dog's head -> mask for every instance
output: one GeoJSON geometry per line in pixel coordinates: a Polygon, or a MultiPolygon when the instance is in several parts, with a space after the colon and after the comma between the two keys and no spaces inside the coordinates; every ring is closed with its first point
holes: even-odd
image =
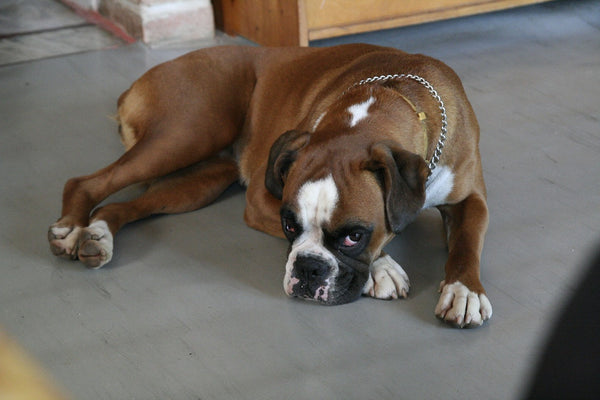
{"type": "Polygon", "coordinates": [[[265,183],[268,190],[276,197],[282,200],[281,219],[283,232],[290,242],[290,246],[284,281],[284,291],[290,296],[305,298],[332,305],[351,302],[360,296],[367,281],[371,264],[391,238],[414,218],[423,205],[425,196],[425,183],[428,171],[425,161],[419,156],[402,149],[397,143],[388,141],[370,143],[358,135],[320,135],[317,139],[306,132],[290,131],[280,137],[271,149],[265,183]]]}

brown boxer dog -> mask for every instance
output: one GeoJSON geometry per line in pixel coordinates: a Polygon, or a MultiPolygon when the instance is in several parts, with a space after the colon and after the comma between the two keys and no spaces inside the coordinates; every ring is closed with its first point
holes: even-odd
{"type": "Polygon", "coordinates": [[[480,128],[458,77],[446,64],[426,56],[408,54],[395,49],[359,44],[325,48],[284,48],[218,47],[196,51],[150,69],[118,99],[119,130],[127,152],[115,162],[91,175],[70,179],[64,186],[62,216],[48,231],[53,254],[82,261],[87,267],[98,268],[112,260],[114,234],[125,224],[154,214],[187,212],[208,205],[237,179],[247,186],[245,220],[249,226],[275,236],[285,236],[291,243],[283,285],[286,294],[332,305],[351,302],[363,294],[382,299],[407,297],[410,282],[404,271],[382,248],[423,209],[436,206],[441,212],[447,233],[449,253],[436,316],[459,327],[481,325],[493,312],[480,280],[480,255],[489,219],[478,144],[480,128]],[[146,192],[134,200],[93,209],[109,195],[136,182],[150,182],[146,192]]]}

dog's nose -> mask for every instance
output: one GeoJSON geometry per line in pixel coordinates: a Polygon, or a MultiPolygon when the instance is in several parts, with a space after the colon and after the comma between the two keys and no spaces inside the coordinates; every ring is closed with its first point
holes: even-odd
{"type": "Polygon", "coordinates": [[[321,280],[328,275],[330,269],[329,265],[326,261],[319,257],[309,255],[307,256],[298,256],[294,264],[295,274],[301,281],[308,282],[312,282],[316,280],[321,280]]]}

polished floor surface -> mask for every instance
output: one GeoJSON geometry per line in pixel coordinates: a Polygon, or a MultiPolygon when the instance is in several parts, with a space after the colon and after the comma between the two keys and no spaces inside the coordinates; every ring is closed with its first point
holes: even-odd
{"type": "MultiPolygon", "coordinates": [[[[46,228],[59,217],[62,186],[68,177],[92,172],[118,157],[122,150],[113,120],[116,99],[145,69],[197,46],[150,48],[138,44],[0,67],[0,213],[0,325],[39,361],[59,385],[75,399],[518,399],[558,310],[574,290],[584,262],[600,239],[600,7],[597,1],[563,1],[413,27],[316,42],[316,46],[357,41],[393,46],[438,57],[454,68],[461,77],[482,127],[481,149],[492,217],[482,260],[482,279],[495,310],[492,319],[479,329],[455,330],[437,321],[433,314],[446,253],[438,212],[426,211],[386,248],[403,265],[412,280],[412,293],[406,301],[381,301],[365,298],[344,306],[326,307],[286,298],[281,287],[287,243],[252,230],[243,224],[244,191],[235,185],[214,205],[189,214],[152,218],[128,226],[116,237],[114,261],[97,272],[51,255],[46,239],[46,228]]],[[[117,199],[134,195],[134,189],[115,195],[117,199]]]]}

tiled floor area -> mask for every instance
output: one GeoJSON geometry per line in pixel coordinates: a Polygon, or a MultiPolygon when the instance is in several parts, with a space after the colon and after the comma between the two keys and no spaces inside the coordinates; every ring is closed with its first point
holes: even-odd
{"type": "MultiPolygon", "coordinates": [[[[220,36],[216,41],[150,49],[139,43],[0,66],[0,221],[0,326],[30,352],[74,399],[518,399],[560,305],[575,291],[575,283],[591,250],[598,247],[600,228],[600,2],[589,0],[554,2],[455,20],[322,41],[317,46],[358,41],[392,46],[437,57],[453,67],[462,79],[482,128],[481,149],[492,217],[482,260],[482,279],[494,307],[493,320],[477,330],[454,330],[437,321],[433,314],[446,253],[441,224],[437,212],[425,212],[386,248],[405,268],[413,287],[408,300],[386,302],[364,298],[347,306],[325,307],[286,298],[281,287],[287,242],[251,230],[243,224],[244,192],[235,185],[214,205],[189,214],[147,219],[125,228],[116,238],[113,262],[95,272],[50,255],[45,230],[59,215],[62,186],[68,177],[92,172],[118,157],[122,151],[112,116],[119,95],[147,68],[202,45],[244,42],[220,36]]],[[[136,193],[134,189],[115,195],[116,200],[136,193]]],[[[51,44],[65,45],[61,38],[51,44]]]]}

